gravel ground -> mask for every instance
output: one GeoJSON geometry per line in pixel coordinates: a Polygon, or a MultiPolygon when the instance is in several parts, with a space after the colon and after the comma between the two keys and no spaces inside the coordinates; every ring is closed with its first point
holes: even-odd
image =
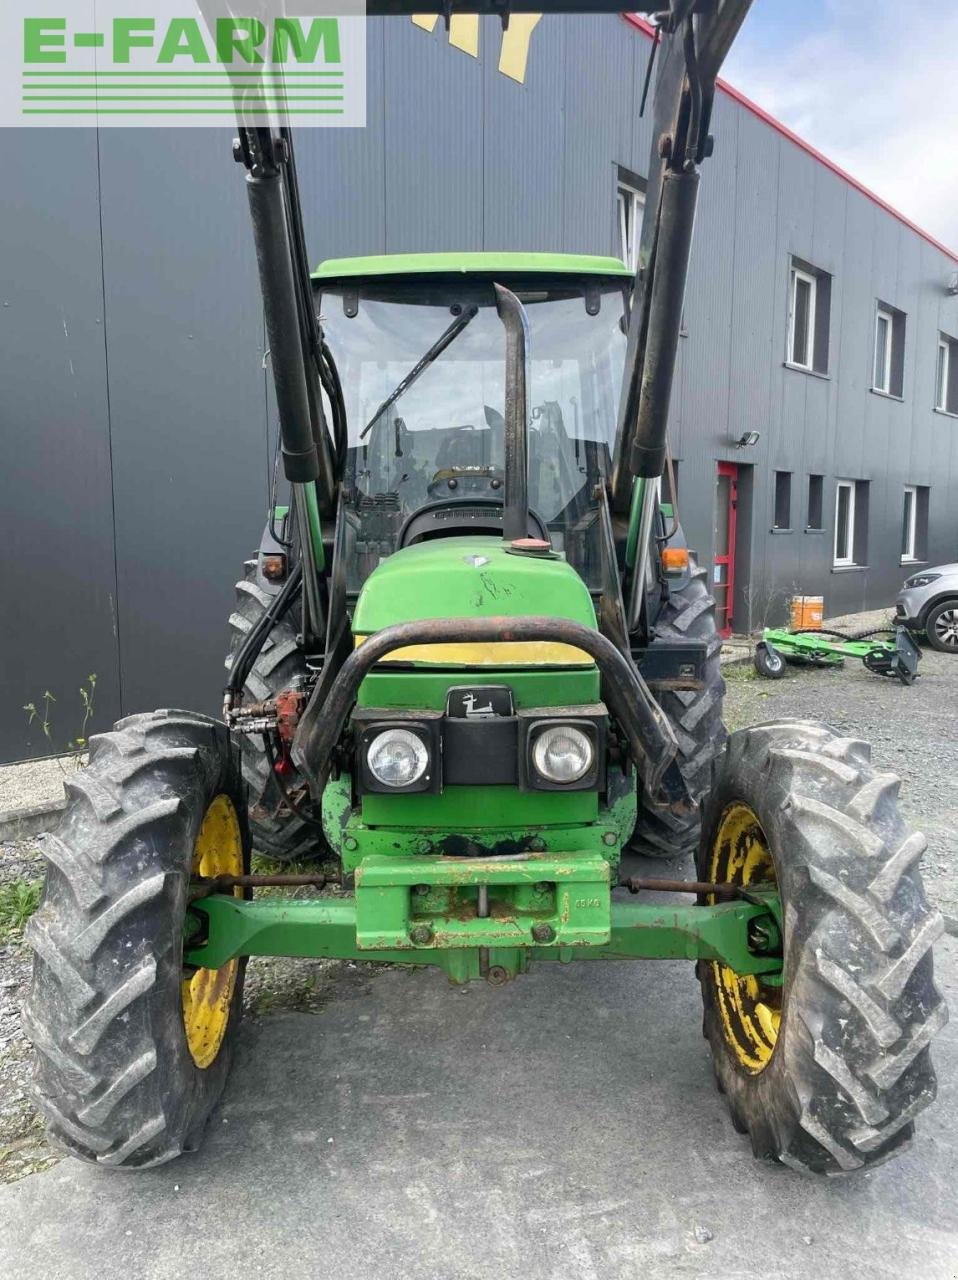
{"type": "Polygon", "coordinates": [[[922,865],[927,890],[945,914],[952,932],[958,933],[958,850],[955,843],[958,826],[958,658],[923,647],[919,680],[910,688],[868,672],[862,663],[847,661],[843,668],[788,668],[785,678],[774,682],[759,677],[751,665],[726,667],[726,721],[730,730],[779,717],[817,719],[850,736],[871,742],[876,767],[898,774],[902,780],[900,801],[907,820],[925,833],[929,843],[922,865]]]}
{"type": "MultiPolygon", "coordinates": [[[[908,820],[924,831],[930,843],[922,866],[928,892],[945,913],[952,932],[958,933],[958,858],[955,847],[958,805],[958,659],[923,649],[920,680],[910,689],[867,672],[862,664],[849,662],[842,670],[789,668],[785,679],[775,682],[759,678],[750,664],[727,666],[726,719],[730,729],[781,717],[822,719],[841,732],[871,741],[875,764],[902,777],[901,802],[908,820]]],[[[47,1146],[30,1098],[31,1058],[19,1027],[19,1009],[29,977],[30,962],[20,938],[0,945],[0,1182],[12,1182],[56,1162],[58,1156],[47,1146]]],[[[333,1001],[367,993],[379,967],[326,960],[260,959],[249,962],[245,998],[247,1014],[255,1019],[281,1013],[318,1011],[333,1001]]],[[[0,809],[57,798],[64,777],[55,760],[0,769],[0,809]],[[16,797],[11,799],[11,779],[18,779],[16,797]]],[[[0,844],[0,884],[17,879],[33,880],[42,874],[42,861],[35,840],[0,844]]],[[[887,614],[849,619],[849,630],[880,624],[887,614]]]]}
{"type": "Polygon", "coordinates": [[[0,813],[50,802],[62,801],[64,797],[63,786],[64,781],[76,767],[74,756],[64,756],[0,766],[0,813]]]}
{"type": "MultiPolygon", "coordinates": [[[[20,1029],[19,1009],[30,974],[30,957],[19,936],[0,944],[0,1182],[14,1181],[55,1162],[56,1157],[47,1145],[30,1096],[31,1055],[20,1029]]],[[[0,845],[0,885],[16,880],[35,880],[43,875],[43,864],[35,841],[21,841],[0,845]]]]}

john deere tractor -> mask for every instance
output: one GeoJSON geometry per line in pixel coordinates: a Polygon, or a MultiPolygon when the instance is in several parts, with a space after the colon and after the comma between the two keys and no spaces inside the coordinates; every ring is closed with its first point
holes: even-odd
{"type": "MultiPolygon", "coordinates": [[[[528,253],[437,254],[333,260],[309,274],[290,129],[242,122],[234,153],[245,168],[289,501],[278,502],[238,590],[222,720],[175,709],[130,716],[92,742],[89,766],[68,784],[69,803],[59,831],[46,841],[47,892],[28,933],[37,961],[24,1019],[38,1051],[38,1094],[52,1140],[76,1156],[108,1166],[149,1167],[194,1147],[224,1085],[240,1017],[247,957],[282,955],[439,967],[454,982],[509,983],[536,962],[686,958],[696,963],[717,1082],[754,1151],[805,1171],[836,1173],[865,1168],[898,1152],[936,1089],[928,1045],[947,1013],[933,982],[931,946],[942,928],[918,876],[924,838],[908,831],[897,809],[898,778],[872,769],[867,745],[816,722],[779,721],[725,736],[713,601],[659,480],[668,469],[666,426],[701,163],[713,149],[708,129],[717,71],[747,8],[747,0],[674,0],[659,21],[652,155],[638,276],[610,258],[528,253]],[[623,850],[672,859],[672,879],[622,875],[623,850]],[[323,883],[332,875],[338,892],[307,897],[255,896],[258,887],[323,883]],[[295,873],[250,874],[251,846],[298,865],[295,873]]],[[[373,0],[369,12],[443,11],[443,5],[373,0]]],[[[500,4],[453,0],[451,11],[506,13],[500,4]]]]}

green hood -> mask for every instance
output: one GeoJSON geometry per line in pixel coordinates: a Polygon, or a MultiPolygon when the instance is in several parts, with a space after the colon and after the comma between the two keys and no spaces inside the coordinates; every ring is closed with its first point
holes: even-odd
{"type": "MultiPolygon", "coordinates": [[[[595,629],[596,617],[589,591],[577,573],[561,558],[543,558],[509,553],[500,539],[493,537],[464,537],[429,541],[401,550],[382,562],[366,581],[357,603],[352,622],[354,634],[361,638],[395,623],[435,618],[545,615],[574,621],[595,629]]],[[[483,665],[517,662],[538,665],[592,664],[591,657],[569,646],[546,645],[484,645],[416,646],[414,650],[397,650],[390,661],[430,661],[430,664],[483,665]]]]}

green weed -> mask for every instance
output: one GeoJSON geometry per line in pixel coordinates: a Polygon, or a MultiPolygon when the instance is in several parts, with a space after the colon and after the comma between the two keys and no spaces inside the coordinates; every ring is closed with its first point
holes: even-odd
{"type": "Polygon", "coordinates": [[[0,885],[0,944],[5,943],[20,934],[29,919],[39,906],[43,884],[42,880],[18,878],[0,885]]]}
{"type": "MultiPolygon", "coordinates": [[[[90,673],[78,691],[82,709],[82,715],[78,734],[66,743],[66,752],[72,755],[74,768],[80,769],[85,762],[84,757],[88,747],[87,730],[95,711],[97,677],[96,673],[90,673]]],[[[23,705],[23,710],[27,716],[28,726],[37,722],[52,753],[60,756],[61,750],[54,744],[53,709],[58,700],[49,690],[45,690],[42,697],[42,704],[39,708],[36,703],[31,701],[23,705]]]]}

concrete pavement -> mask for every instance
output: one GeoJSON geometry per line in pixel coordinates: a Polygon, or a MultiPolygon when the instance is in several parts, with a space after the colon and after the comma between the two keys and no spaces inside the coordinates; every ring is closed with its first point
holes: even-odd
{"type": "MultiPolygon", "coordinates": [[[[247,1025],[225,1100],[199,1154],[143,1174],[111,1174],[70,1161],[0,1190],[0,1275],[5,1280],[82,1280],[123,1275],[134,1280],[321,1276],[341,1280],[461,1279],[622,1280],[641,1276],[814,1278],[845,1277],[952,1280],[958,1275],[958,1020],[937,1039],[940,1100],[919,1122],[918,1142],[902,1158],[859,1178],[815,1181],[752,1159],[746,1140],[734,1132],[715,1088],[700,1026],[700,1002],[691,964],[673,963],[544,965],[508,987],[453,989],[439,973],[344,969],[337,995],[319,1015],[286,1015],[247,1025]]],[[[946,937],[937,951],[940,979],[954,1009],[958,992],[958,942],[946,937]]]]}

